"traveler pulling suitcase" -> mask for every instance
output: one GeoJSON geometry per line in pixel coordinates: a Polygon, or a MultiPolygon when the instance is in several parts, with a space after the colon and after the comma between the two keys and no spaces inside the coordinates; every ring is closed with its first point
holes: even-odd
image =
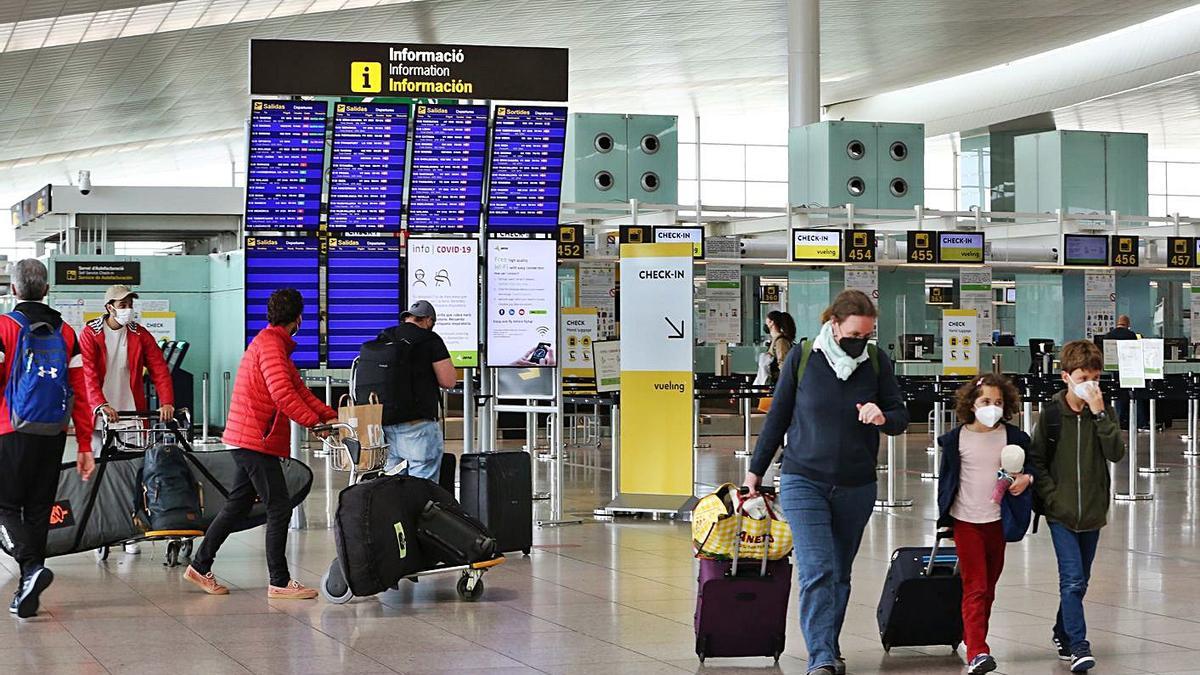
{"type": "MultiPolygon", "coordinates": [[[[773,658],[777,664],[785,648],[788,607],[791,590],[792,566],[787,558],[769,562],[765,556],[759,561],[740,559],[740,536],[734,547],[732,561],[700,559],[697,606],[695,617],[696,652],[701,664],[709,657],[727,658],[764,656],[773,658]]],[[[737,529],[741,531],[741,515],[739,511],[737,529]]],[[[763,495],[774,493],[763,488],[763,495]]]]}
{"type": "Polygon", "coordinates": [[[498,554],[519,551],[526,555],[531,552],[533,537],[532,473],[530,455],[523,451],[511,451],[470,454],[464,454],[461,459],[460,486],[460,497],[463,509],[480,521],[496,539],[498,554]]]}
{"type": "Polygon", "coordinates": [[[877,611],[878,623],[882,645],[887,653],[893,647],[945,645],[956,651],[964,638],[961,612],[962,590],[956,550],[940,548],[942,540],[953,538],[951,532],[938,530],[933,547],[907,547],[897,549],[893,554],[877,611]]]}
{"type": "MultiPolygon", "coordinates": [[[[320,591],[328,601],[341,605],[356,596],[374,595],[394,587],[402,580],[444,573],[459,573],[458,594],[465,600],[477,600],[484,591],[482,576],[489,569],[504,562],[503,556],[496,555],[494,541],[480,523],[464,514],[451,494],[432,481],[403,475],[367,474],[360,482],[340,491],[334,525],[334,533],[337,555],[321,580],[320,591]]],[[[335,429],[346,435],[340,440],[332,436],[325,441],[331,451],[356,454],[352,428],[343,423],[313,428],[318,431],[335,429]]],[[[395,470],[403,471],[403,464],[395,470]]]]}

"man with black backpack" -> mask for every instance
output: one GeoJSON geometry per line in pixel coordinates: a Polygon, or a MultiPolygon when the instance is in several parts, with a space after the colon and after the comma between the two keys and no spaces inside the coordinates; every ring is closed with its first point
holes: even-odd
{"type": "Polygon", "coordinates": [[[389,470],[407,460],[409,475],[438,481],[444,449],[443,433],[438,422],[442,388],[453,388],[458,380],[446,344],[433,329],[436,323],[436,313],[429,301],[419,300],[400,316],[403,323],[381,332],[377,339],[363,345],[355,370],[354,397],[365,402],[373,392],[383,404],[383,430],[390,449],[385,467],[389,470]]]}
{"type": "Polygon", "coordinates": [[[1029,460],[1036,472],[1034,511],[1047,517],[1058,564],[1060,603],[1052,638],[1060,659],[1071,663],[1071,672],[1084,672],[1094,667],[1096,662],[1090,648],[1083,606],[1101,530],[1106,525],[1110,498],[1109,463],[1121,462],[1126,450],[1113,410],[1105,401],[1099,383],[1104,364],[1103,353],[1090,341],[1078,340],[1065,344],[1060,357],[1062,382],[1067,386],[1044,409],[1033,436],[1029,460]]]}
{"type": "Polygon", "coordinates": [[[76,334],[57,312],[42,302],[49,290],[47,269],[39,260],[25,258],[11,267],[12,293],[21,301],[11,313],[0,318],[0,381],[4,391],[0,404],[0,545],[18,561],[21,577],[8,611],[22,619],[36,616],[41,596],[55,576],[44,564],[50,516],[57,490],[66,441],[66,430],[73,417],[79,446],[75,464],[82,479],[88,481],[95,466],[90,445],[92,422],[83,389],[83,366],[76,334]]]}

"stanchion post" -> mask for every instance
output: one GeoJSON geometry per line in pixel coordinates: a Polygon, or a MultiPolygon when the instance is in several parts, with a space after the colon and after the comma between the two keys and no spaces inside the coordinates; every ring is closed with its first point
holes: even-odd
{"type": "MultiPolygon", "coordinates": [[[[302,442],[301,440],[307,432],[305,428],[293,421],[289,421],[291,438],[290,439],[290,456],[292,460],[298,461],[302,460],[302,454],[301,450],[302,442]]],[[[307,525],[306,516],[303,503],[299,503],[292,511],[289,525],[289,529],[296,530],[306,529],[307,525]]]]}
{"type": "Polygon", "coordinates": [[[1023,402],[1022,415],[1022,430],[1028,435],[1032,436],[1033,432],[1032,413],[1032,402],[1027,396],[1023,402]]]}
{"type": "Polygon", "coordinates": [[[1169,473],[1169,469],[1165,467],[1159,467],[1157,464],[1157,438],[1158,434],[1157,425],[1157,400],[1152,398],[1149,402],[1149,426],[1150,430],[1149,441],[1149,454],[1148,467],[1138,469],[1139,473],[1148,475],[1163,474],[1169,473]]]}
{"type": "MultiPolygon", "coordinates": [[[[932,470],[921,474],[921,479],[935,479],[939,478],[940,448],[938,441],[942,434],[942,418],[944,413],[943,404],[940,399],[940,386],[937,394],[939,398],[935,400],[934,407],[935,426],[933,442],[930,449],[930,453],[932,456],[932,470]]],[[[891,475],[890,458],[889,460],[889,476],[891,475]]]]}
{"type": "Polygon", "coordinates": [[[897,495],[897,483],[898,475],[896,437],[888,435],[887,440],[888,467],[887,474],[887,494],[884,500],[876,499],[876,506],[886,508],[909,507],[913,505],[913,499],[899,499],[897,495]]]}
{"type": "Polygon", "coordinates": [[[742,401],[743,431],[743,449],[734,455],[745,458],[751,456],[751,438],[752,434],[751,415],[751,400],[749,396],[743,396],[742,401]]]}
{"type": "Polygon", "coordinates": [[[222,420],[227,423],[231,392],[231,372],[226,370],[223,374],[223,388],[222,393],[223,397],[222,420]]]}
{"type": "Polygon", "coordinates": [[[209,440],[209,406],[210,408],[209,398],[210,394],[209,389],[209,385],[210,375],[206,370],[202,376],[202,409],[201,432],[201,444],[208,444],[209,440]]]}
{"type": "Polygon", "coordinates": [[[463,454],[473,454],[476,428],[476,405],[474,397],[474,369],[464,369],[463,388],[463,454]]]}
{"type": "MultiPolygon", "coordinates": [[[[1118,501],[1144,501],[1152,499],[1153,495],[1149,493],[1141,493],[1137,492],[1138,469],[1137,465],[1138,459],[1137,402],[1130,396],[1128,432],[1129,436],[1128,453],[1128,483],[1127,492],[1123,493],[1117,492],[1113,498],[1118,501]]],[[[1115,490],[1115,481],[1112,482],[1115,490]]]]}
{"type": "Polygon", "coordinates": [[[612,454],[611,461],[611,500],[617,499],[619,492],[620,460],[620,405],[614,400],[611,410],[610,415],[611,450],[612,454]]]}

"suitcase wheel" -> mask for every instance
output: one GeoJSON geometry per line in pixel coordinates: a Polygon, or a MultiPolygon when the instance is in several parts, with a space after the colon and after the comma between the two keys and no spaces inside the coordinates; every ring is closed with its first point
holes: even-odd
{"type": "Polygon", "coordinates": [[[345,604],[354,597],[344,578],[339,561],[335,558],[331,563],[329,569],[323,574],[319,588],[322,595],[327,601],[333,604],[345,604]]]}
{"type": "Polygon", "coordinates": [[[469,602],[473,602],[479,600],[483,595],[485,588],[480,575],[475,575],[470,572],[466,572],[460,578],[457,584],[457,593],[462,600],[469,602]]]}
{"type": "Polygon", "coordinates": [[[110,548],[107,546],[103,546],[98,548],[94,551],[97,562],[104,562],[108,560],[110,553],[110,548]]]}
{"type": "Polygon", "coordinates": [[[181,550],[181,542],[177,540],[172,540],[167,543],[164,566],[171,567],[175,567],[179,565],[179,562],[181,550]]]}

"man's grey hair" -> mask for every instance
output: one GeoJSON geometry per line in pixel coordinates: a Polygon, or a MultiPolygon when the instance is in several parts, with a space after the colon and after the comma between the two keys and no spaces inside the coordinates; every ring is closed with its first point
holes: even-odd
{"type": "Polygon", "coordinates": [[[40,260],[29,258],[13,263],[10,269],[11,282],[18,299],[25,301],[42,301],[48,293],[48,272],[46,267],[40,260]]]}

